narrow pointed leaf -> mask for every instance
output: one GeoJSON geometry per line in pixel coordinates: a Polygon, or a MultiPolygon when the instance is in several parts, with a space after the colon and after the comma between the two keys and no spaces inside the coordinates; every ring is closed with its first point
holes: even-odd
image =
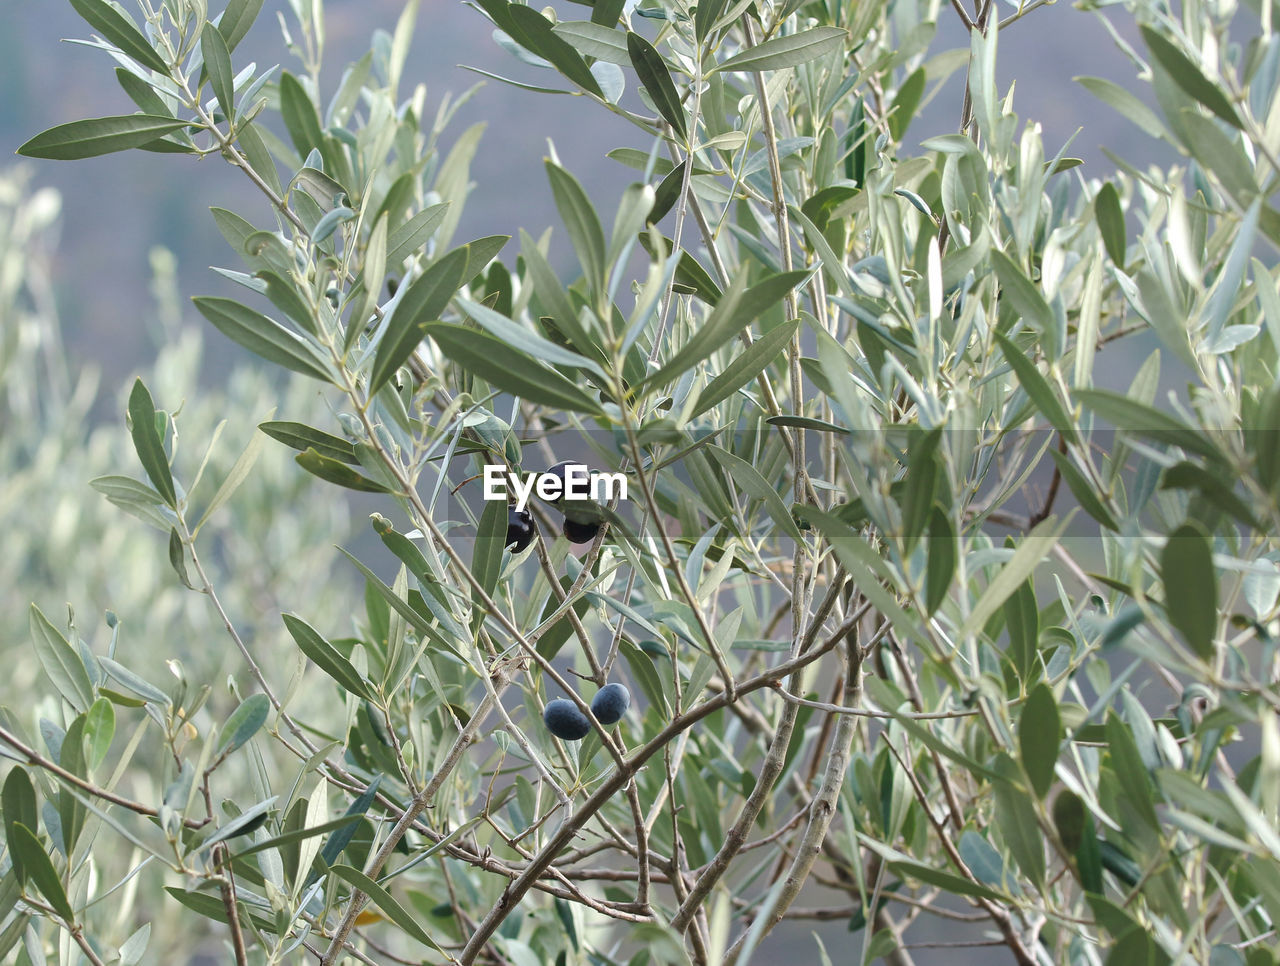
{"type": "Polygon", "coordinates": [[[1124,270],[1126,251],[1125,236],[1125,222],[1118,192],[1113,183],[1107,181],[1095,196],[1094,203],[1095,219],[1107,253],[1116,267],[1124,270]]]}
{"type": "Polygon", "coordinates": [[[656,49],[644,38],[633,32],[628,32],[626,36],[627,53],[640,81],[662,118],[667,121],[683,140],[687,139],[687,128],[683,107],[666,63],[656,49]]]}
{"type": "Polygon", "coordinates": [[[695,417],[713,408],[766,370],[769,365],[780,358],[791,341],[800,324],[799,320],[792,320],[771,330],[734,358],[730,364],[705,387],[699,395],[697,405],[691,416],[695,417]]]}
{"type": "Polygon", "coordinates": [[[1044,417],[1068,442],[1077,443],[1077,435],[1074,422],[1046,379],[1031,360],[1026,357],[1009,339],[997,332],[995,336],[1003,354],[1013,370],[1021,386],[1044,417]]]}
{"type": "Polygon", "coordinates": [[[219,755],[232,753],[248,742],[261,728],[266,721],[271,709],[271,704],[266,694],[258,693],[251,696],[243,701],[225,722],[218,750],[219,755]]]}
{"type": "Polygon", "coordinates": [[[436,343],[444,355],[456,362],[466,371],[479,376],[496,388],[533,402],[555,408],[587,413],[600,413],[602,408],[573,382],[557,372],[545,367],[490,335],[455,324],[433,323],[427,326],[427,333],[436,343]]]}
{"type": "Polygon", "coordinates": [[[553,31],[551,22],[533,7],[513,2],[508,8],[507,15],[515,29],[513,36],[533,53],[546,59],[566,78],[591,93],[603,98],[603,92],[580,54],[572,46],[553,31]]]}
{"type": "Polygon", "coordinates": [[[764,71],[796,66],[817,59],[841,47],[849,36],[845,29],[829,26],[818,26],[792,35],[773,38],[742,52],[715,66],[716,71],[764,71]]]}
{"type": "Polygon", "coordinates": [[[143,146],[187,126],[190,122],[178,120],[170,116],[158,116],[143,114],[91,118],[55,126],[33,137],[17,149],[18,154],[26,157],[56,160],[76,160],[104,155],[143,146]]]}
{"type": "Polygon", "coordinates": [[[75,918],[61,881],[49,856],[34,833],[25,824],[15,823],[11,830],[8,846],[22,866],[28,879],[34,883],[54,910],[68,924],[73,923],[75,918]]]}
{"type": "Polygon", "coordinates": [[[300,423],[283,421],[272,421],[259,424],[258,428],[268,436],[296,450],[305,451],[310,448],[316,450],[322,455],[353,465],[359,464],[351,442],[300,423]]]}
{"type": "Polygon", "coordinates": [[[355,868],[345,865],[337,865],[330,870],[333,874],[367,895],[384,915],[412,937],[438,951],[440,948],[412,914],[407,910],[383,887],[355,868]]]}
{"type": "Polygon", "coordinates": [[[1036,793],[1041,799],[1045,798],[1052,782],[1062,734],[1060,719],[1056,701],[1050,688],[1043,682],[1035,687],[1028,696],[1018,725],[1018,742],[1024,768],[1036,793]]]}
{"type": "Polygon", "coordinates": [[[232,52],[251,28],[264,4],[264,0],[230,0],[218,21],[218,29],[222,33],[227,49],[232,52]]]}
{"type": "Polygon", "coordinates": [[[139,460],[156,490],[170,507],[176,507],[176,493],[168,461],[159,432],[156,427],[156,411],[150,393],[140,379],[136,379],[131,393],[128,408],[131,435],[139,460]]]}
{"type": "Polygon", "coordinates": [[[388,487],[363,475],[341,461],[322,454],[313,448],[309,448],[295,456],[295,462],[309,472],[326,481],[342,487],[360,492],[381,493],[388,493],[392,492],[388,487]]]}
{"type": "Polygon", "coordinates": [[[201,33],[201,51],[212,88],[225,118],[234,117],[234,75],[228,48],[222,34],[210,23],[206,23],[201,33]]]}
{"type": "Polygon", "coordinates": [[[64,699],[79,712],[86,711],[94,702],[93,686],[80,655],[34,603],[30,606],[29,619],[30,631],[37,658],[48,676],[64,699]]]}
{"type": "Polygon", "coordinates": [[[81,17],[103,37],[139,64],[167,76],[170,68],[130,18],[104,0],[71,0],[71,5],[81,17]]]}
{"type": "Polygon", "coordinates": [[[325,382],[330,382],[329,374],[317,355],[306,342],[277,322],[231,299],[216,297],[195,297],[193,302],[200,313],[226,336],[258,355],[287,369],[304,374],[325,382]]]}
{"type": "Polygon", "coordinates": [[[1160,570],[1165,589],[1165,604],[1170,620],[1198,656],[1207,661],[1212,659],[1218,618],[1217,583],[1209,539],[1199,525],[1189,522],[1177,528],[1169,537],[1161,553],[1160,570]]]}
{"type": "Polygon", "coordinates": [[[367,684],[349,661],[307,623],[293,615],[287,614],[282,616],[287,629],[305,655],[327,675],[349,692],[367,700],[372,700],[373,696],[367,684]]]}
{"type": "Polygon", "coordinates": [[[587,195],[578,181],[572,174],[552,161],[547,159],[545,166],[557,207],[578,257],[591,290],[598,293],[604,287],[606,242],[600,220],[587,195]]]}
{"type": "Polygon", "coordinates": [[[1221,88],[1209,80],[1200,68],[1176,46],[1166,38],[1149,27],[1140,27],[1143,38],[1154,57],[1178,85],[1189,95],[1220,118],[1237,129],[1243,129],[1243,125],[1235,109],[1221,88]]]}

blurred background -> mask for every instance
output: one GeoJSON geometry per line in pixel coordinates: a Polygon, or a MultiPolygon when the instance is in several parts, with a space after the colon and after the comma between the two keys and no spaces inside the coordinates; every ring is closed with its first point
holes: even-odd
{"type": "MultiPolygon", "coordinates": [[[[196,681],[244,674],[205,600],[179,586],[165,560],[165,535],[123,514],[87,485],[100,474],[139,474],[123,425],[124,400],[135,376],[142,376],[163,408],[183,401],[184,465],[194,469],[221,419],[230,417],[228,433],[213,450],[208,474],[219,480],[247,443],[253,426],[278,406],[278,418],[327,421],[324,403],[312,385],[283,384],[196,317],[187,300],[194,294],[230,294],[209,265],[239,266],[207,212],[210,205],[260,211],[248,182],[215,157],[202,161],[136,152],[72,163],[19,161],[14,149],[42,129],[79,118],[132,112],[134,106],[109,79],[102,52],[59,42],[90,33],[68,3],[0,0],[0,330],[0,581],[0,654],[28,656],[27,608],[35,600],[56,625],[65,626],[70,601],[81,636],[103,651],[107,607],[121,614],[120,646],[129,659],[152,650],[177,655],[196,681]]],[[[344,504],[334,489],[298,472],[284,448],[268,444],[249,483],[215,524],[213,576],[235,574],[228,606],[246,636],[281,655],[293,653],[280,632],[279,612],[303,609],[312,625],[339,630],[355,619],[362,587],[331,548],[367,531],[366,507],[344,504]],[[284,521],[254,509],[283,505],[291,509],[284,521]]],[[[635,173],[604,156],[619,145],[648,149],[639,131],[602,110],[486,80],[462,108],[442,141],[445,149],[472,123],[487,123],[457,240],[559,227],[542,164],[550,142],[606,215],[635,173]]],[[[1085,162],[1068,177],[1103,178],[1112,170],[1102,146],[1140,166],[1172,163],[1171,154],[1086,93],[1072,78],[1089,74],[1112,79],[1150,102],[1149,92],[1097,13],[1062,3],[1036,11],[1000,35],[1000,90],[1017,80],[1013,107],[1024,120],[1043,126],[1047,156],[1072,141],[1065,153],[1085,162]]],[[[494,43],[490,22],[459,0],[424,0],[401,95],[425,83],[430,113],[446,94],[460,95],[482,79],[460,64],[544,84],[551,76],[519,62],[494,43]]],[[[327,0],[326,98],[347,62],[365,51],[374,29],[393,30],[403,0],[327,0]]],[[[993,950],[956,947],[982,935],[968,923],[911,938],[938,944],[912,952],[919,966],[990,961],[993,950]]],[[[921,139],[957,129],[961,104],[958,74],[912,123],[902,155],[912,155],[921,139]]],[[[288,10],[284,0],[270,0],[235,60],[269,68],[282,53],[277,13],[288,10]]],[[[0,703],[14,706],[24,720],[55,712],[22,702],[40,674],[33,660],[18,659],[0,680],[0,703]]],[[[796,961],[778,950],[802,948],[802,961],[817,961],[809,928],[793,924],[761,950],[760,962],[796,961]]],[[[846,922],[813,923],[834,962],[850,962],[846,922]]],[[[944,4],[932,53],[968,45],[957,17],[944,4]]],[[[1136,44],[1136,30],[1121,9],[1115,32],[1136,44]]],[[[561,3],[560,19],[584,19],[587,8],[561,3]]],[[[821,889],[806,902],[822,907],[821,889]]],[[[1003,17],[1017,9],[1000,0],[1003,17]]]]}

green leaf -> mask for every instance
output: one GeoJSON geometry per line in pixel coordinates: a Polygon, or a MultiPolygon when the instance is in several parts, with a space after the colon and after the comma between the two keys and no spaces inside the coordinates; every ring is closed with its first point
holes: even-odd
{"type": "Polygon", "coordinates": [[[1009,757],[1003,753],[997,758],[996,768],[1006,778],[992,784],[996,805],[996,815],[1001,836],[1022,873],[1040,889],[1045,885],[1044,837],[1041,832],[1030,797],[1014,783],[1018,768],[1009,757]]]}
{"type": "Polygon", "coordinates": [[[15,822],[9,832],[8,845],[16,864],[20,863],[27,878],[35,884],[50,905],[67,924],[74,924],[75,917],[60,879],[49,856],[34,833],[23,823],[15,822]]]}
{"type": "Polygon", "coordinates": [[[809,271],[793,271],[773,275],[744,291],[742,285],[745,277],[742,273],[732,282],[711,314],[682,347],[657,371],[648,376],[642,384],[646,387],[660,387],[687,371],[713,354],[810,276],[809,271]]]}
{"type": "Polygon", "coordinates": [[[185,555],[182,542],[176,528],[171,528],[168,549],[169,560],[173,569],[179,577],[182,584],[190,590],[195,590],[186,569],[185,555]]]}
{"type": "Polygon", "coordinates": [[[931,617],[943,603],[950,588],[957,562],[958,543],[951,519],[941,507],[934,505],[929,521],[925,583],[925,614],[931,617]]]}
{"type": "Polygon", "coordinates": [[[1151,137],[1162,139],[1168,135],[1158,115],[1130,91],[1112,81],[1097,77],[1085,76],[1077,76],[1072,79],[1081,84],[1085,89],[1111,107],[1151,137]]]}
{"type": "Polygon", "coordinates": [[[315,826],[292,830],[255,843],[230,857],[233,862],[261,851],[292,845],[310,838],[329,833],[350,830],[353,835],[362,815],[345,815],[315,826]]]}
{"type": "Polygon", "coordinates": [[[350,442],[301,423],[282,421],[270,421],[259,424],[258,428],[268,436],[296,450],[303,451],[314,449],[324,456],[354,465],[359,464],[354,449],[350,442]]]}
{"type": "Polygon", "coordinates": [[[230,0],[218,21],[218,29],[222,33],[227,49],[233,51],[250,29],[264,4],[264,0],[230,0]]]}
{"type": "Polygon", "coordinates": [[[553,29],[558,36],[564,38],[582,53],[597,60],[625,67],[630,65],[626,43],[623,34],[612,27],[586,21],[569,21],[556,24],[553,29]]]}
{"type": "Polygon", "coordinates": [[[115,7],[103,0],[71,0],[71,4],[78,14],[105,39],[142,66],[169,76],[170,68],[131,19],[115,7]]]}
{"type": "Polygon", "coordinates": [[[888,863],[889,867],[898,875],[913,878],[930,885],[937,886],[949,894],[982,898],[1006,903],[1009,899],[1000,893],[958,875],[915,862],[897,861],[888,863]]]}
{"type": "Polygon", "coordinates": [[[1019,383],[1033,403],[1055,429],[1070,443],[1078,442],[1075,425],[1049,383],[1031,360],[1021,353],[1010,339],[996,331],[995,339],[1018,379],[1019,383]]]}
{"type": "Polygon", "coordinates": [[[197,532],[215,511],[225,503],[248,477],[256,463],[264,442],[263,438],[255,433],[230,469],[202,514],[196,528],[197,532]]]}
{"type": "Polygon", "coordinates": [[[1076,856],[1081,865],[1082,877],[1084,873],[1084,861],[1079,856],[1085,843],[1086,811],[1083,801],[1077,794],[1069,789],[1062,789],[1055,797],[1052,808],[1052,818],[1060,839],[1068,852],[1076,856]]]}
{"type": "Polygon", "coordinates": [[[668,122],[683,141],[687,139],[686,121],[678,92],[675,87],[667,64],[652,44],[638,34],[629,31],[626,36],[627,53],[640,81],[661,117],[668,122]]]}
{"type": "Polygon", "coordinates": [[[1043,521],[1022,537],[1017,548],[994,579],[989,583],[957,634],[958,639],[962,639],[982,628],[990,618],[1023,583],[1056,544],[1067,522],[1059,523],[1051,517],[1043,521]]]}
{"type": "MultiPolygon", "coordinates": [[[[507,527],[507,505],[504,501],[490,500],[485,503],[478,525],[472,560],[472,572],[487,595],[492,598],[500,574],[507,527]]],[[[479,593],[473,588],[473,609],[472,632],[482,623],[487,611],[480,601],[479,593]]]]}
{"type": "Polygon", "coordinates": [[[776,525],[798,542],[803,541],[803,536],[778,492],[750,463],[717,446],[711,445],[706,449],[720,464],[733,487],[756,499],[761,499],[776,525]]]}
{"type": "Polygon", "coordinates": [[[81,657],[62,635],[48,620],[35,603],[30,606],[29,621],[30,631],[38,660],[48,676],[65,700],[78,712],[83,712],[91,706],[94,700],[93,687],[81,657]]]}
{"type": "Polygon", "coordinates": [[[1140,30],[1144,40],[1155,58],[1179,87],[1217,116],[1234,127],[1243,130],[1243,124],[1227,96],[1220,87],[1210,81],[1195,63],[1166,38],[1147,26],[1141,26],[1140,30]]]}
{"type": "Polygon", "coordinates": [[[176,507],[176,493],[168,462],[161,438],[156,426],[156,411],[150,394],[141,379],[136,379],[128,404],[129,428],[136,452],[146,473],[165,503],[171,507],[176,507]]]}
{"type": "Polygon", "coordinates": [[[942,427],[937,427],[932,430],[919,430],[911,433],[907,456],[908,462],[903,495],[901,500],[902,530],[900,536],[905,554],[909,554],[924,532],[933,508],[939,470],[936,452],[942,433],[942,427]]]}
{"type": "Polygon", "coordinates": [[[604,290],[606,268],[605,264],[606,242],[600,220],[582,186],[571,173],[548,159],[545,165],[558,212],[563,220],[584,272],[590,290],[598,294],[604,290]]]}
{"type": "Polygon", "coordinates": [[[1046,352],[1052,357],[1055,353],[1053,347],[1058,344],[1058,324],[1053,312],[1038,288],[1009,256],[997,249],[992,249],[990,255],[992,263],[1001,286],[1002,297],[1008,298],[1019,316],[1040,336],[1046,352]]]}
{"type": "Polygon", "coordinates": [[[403,617],[422,635],[447,647],[448,643],[441,638],[438,630],[432,625],[435,616],[419,609],[412,601],[413,593],[407,602],[357,558],[343,548],[338,549],[344,554],[362,574],[373,588],[403,617]]]}
{"type": "Polygon", "coordinates": [[[1054,449],[1050,449],[1049,454],[1053,460],[1058,471],[1073,495],[1087,513],[1103,526],[1114,531],[1119,531],[1119,525],[1086,478],[1066,454],[1061,453],[1054,449]]]}
{"type": "Polygon", "coordinates": [[[290,138],[300,158],[305,159],[313,149],[322,148],[323,136],[319,116],[314,105],[299,80],[286,70],[282,75],[279,83],[280,111],[290,138]]]}
{"type": "MultiPolygon", "coordinates": [[[[320,858],[326,866],[332,866],[357,832],[357,825],[351,824],[336,832],[325,844],[320,853],[320,858]]],[[[349,821],[364,815],[375,800],[383,775],[377,774],[362,793],[353,801],[340,821],[349,821]]]]}
{"type": "Polygon", "coordinates": [[[266,694],[259,693],[251,696],[243,701],[226,721],[222,729],[222,735],[218,750],[219,755],[230,754],[244,745],[256,734],[266,721],[271,709],[271,703],[266,694]]]}
{"type": "Polygon", "coordinates": [[[109,658],[99,656],[98,660],[105,672],[119,683],[141,697],[147,702],[162,705],[170,704],[170,698],[160,689],[129,669],[109,658]]]}
{"type": "Polygon", "coordinates": [[[1105,729],[1106,739],[1110,749],[1112,768],[1119,782],[1119,792],[1151,830],[1159,831],[1160,825],[1153,801],[1150,778],[1129,728],[1115,713],[1108,713],[1105,729]]]}
{"type": "Polygon", "coordinates": [[[335,865],[330,870],[333,874],[367,895],[372,902],[393,922],[412,937],[434,949],[443,952],[414,916],[407,911],[386,889],[360,871],[348,865],[335,865]]]}
{"type": "Polygon", "coordinates": [[[1160,557],[1160,571],[1165,593],[1165,605],[1170,621],[1180,632],[1193,651],[1204,661],[1212,660],[1218,617],[1217,583],[1208,536],[1199,524],[1189,521],[1176,529],[1167,540],[1160,557]]]}
{"type": "Polygon", "coordinates": [[[1088,408],[1117,428],[1159,442],[1180,447],[1204,456],[1214,465],[1224,465],[1227,459],[1205,435],[1175,417],[1122,394],[1102,389],[1077,389],[1074,394],[1088,408]]]}
{"type": "Polygon", "coordinates": [[[1166,469],[1161,477],[1160,489],[1182,489],[1195,491],[1215,507],[1249,527],[1261,530],[1261,526],[1246,503],[1231,489],[1235,481],[1188,461],[1182,461],[1166,469]]]}
{"type": "Polygon", "coordinates": [[[328,642],[304,621],[290,614],[283,614],[283,619],[287,629],[305,655],[326,674],[350,693],[368,700],[373,700],[373,696],[367,684],[349,661],[344,657],[328,642]]]}
{"type": "Polygon", "coordinates": [[[983,884],[1002,889],[1008,879],[1003,858],[997,850],[979,833],[971,829],[964,831],[957,848],[961,857],[977,879],[983,884]]]}
{"type": "Polygon", "coordinates": [[[1010,640],[1010,656],[1021,680],[1028,683],[1033,676],[1034,661],[1038,651],[1039,617],[1033,579],[1028,578],[1005,601],[1003,609],[1010,640]]]}
{"type": "Polygon", "coordinates": [[[144,114],[162,117],[172,115],[168,106],[152,86],[130,71],[122,67],[116,67],[115,74],[117,80],[124,91],[144,114]]]}
{"type": "Polygon", "coordinates": [[[279,323],[231,299],[216,297],[196,297],[192,300],[197,309],[224,335],[265,359],[292,371],[301,373],[325,382],[331,381],[327,369],[311,346],[279,323]]]}
{"type": "Polygon", "coordinates": [[[18,154],[26,157],[56,160],[76,160],[99,156],[142,146],[187,126],[190,122],[178,120],[172,117],[141,114],[91,118],[55,126],[33,137],[17,149],[18,154]]]}
{"type": "MultiPolygon", "coordinates": [[[[204,917],[219,922],[228,923],[225,905],[220,897],[198,892],[184,890],[175,886],[164,886],[165,891],[182,905],[204,917]]],[[[248,911],[244,902],[240,900],[237,904],[237,915],[243,926],[252,926],[274,936],[275,925],[272,921],[259,914],[248,911]]]]}
{"type": "Polygon", "coordinates": [[[304,469],[323,480],[354,491],[376,493],[389,493],[394,492],[384,485],[365,476],[339,460],[322,454],[315,449],[310,447],[295,456],[295,461],[304,469]]]}
{"type": "Polygon", "coordinates": [[[1019,720],[1018,731],[1019,749],[1024,769],[1037,795],[1044,800],[1051,785],[1062,737],[1062,729],[1056,700],[1047,684],[1041,682],[1030,692],[1019,720]]]}
{"type": "Polygon", "coordinates": [[[206,22],[201,33],[201,51],[212,88],[225,117],[229,119],[234,118],[234,74],[228,48],[222,35],[213,24],[206,22]]]}
{"type": "MultiPolygon", "coordinates": [[[[69,786],[64,786],[59,790],[57,807],[60,835],[53,838],[61,840],[61,851],[69,860],[74,854],[74,850],[87,816],[87,810],[77,791],[69,786]]],[[[59,764],[67,772],[81,779],[87,779],[88,773],[84,750],[84,731],[85,715],[79,715],[71,722],[66,731],[58,754],[59,764]]]]}
{"type": "Polygon", "coordinates": [[[1125,265],[1126,247],[1126,232],[1124,215],[1117,190],[1112,182],[1108,181],[1102,186],[1094,200],[1095,219],[1106,250],[1114,265],[1123,271],[1125,265]]]}
{"type": "MultiPolygon", "coordinates": [[[[3,816],[6,842],[12,843],[15,837],[14,828],[20,824],[28,828],[38,828],[39,813],[35,789],[25,768],[13,767],[6,778],[0,798],[0,812],[3,816]]],[[[25,884],[27,871],[18,854],[11,849],[13,869],[20,885],[25,884]]]]}
{"type": "Polygon", "coordinates": [[[424,247],[430,237],[448,212],[449,204],[443,203],[428,207],[417,213],[389,233],[386,264],[393,269],[401,265],[406,257],[424,247]]]}
{"type": "Polygon", "coordinates": [[[542,405],[571,411],[601,414],[601,407],[573,382],[557,372],[543,366],[490,335],[456,324],[432,323],[427,326],[427,335],[435,341],[444,355],[460,365],[464,370],[482,378],[498,389],[542,405]]]}
{"type": "MultiPolygon", "coordinates": [[[[910,122],[914,116],[926,87],[927,77],[924,66],[915,70],[903,83],[894,96],[889,108],[888,119],[891,135],[895,141],[901,141],[910,122]]],[[[932,215],[927,210],[922,213],[932,215]]]]}
{"type": "Polygon", "coordinates": [[[603,382],[607,382],[608,377],[600,365],[578,353],[553,342],[483,305],[460,297],[459,306],[474,321],[489,333],[498,338],[511,347],[552,365],[586,369],[598,377],[603,382]]]}
{"type": "Polygon", "coordinates": [[[774,362],[778,360],[792,340],[800,324],[800,320],[792,320],[772,329],[735,357],[725,369],[703,388],[699,395],[691,418],[706,412],[734,394],[739,389],[761,374],[774,362]]]}
{"type": "Polygon", "coordinates": [[[765,422],[770,425],[794,428],[816,432],[826,432],[841,435],[850,435],[850,430],[831,422],[810,417],[800,416],[781,415],[766,417],[765,422]]]}
{"type": "Polygon", "coordinates": [[[587,91],[603,99],[604,94],[582,57],[572,46],[553,31],[551,22],[536,9],[517,3],[511,3],[506,12],[514,29],[512,36],[523,46],[550,62],[563,76],[587,91]]]}
{"type": "Polygon", "coordinates": [[[85,715],[84,734],[87,751],[86,764],[89,771],[96,770],[106,758],[115,732],[115,714],[111,701],[105,697],[98,697],[85,715]]]}
{"type": "Polygon", "coordinates": [[[817,26],[793,35],[773,38],[742,52],[715,66],[714,71],[747,71],[756,72],[791,67],[814,60],[842,47],[848,38],[848,32],[842,28],[827,26],[817,26]]]}

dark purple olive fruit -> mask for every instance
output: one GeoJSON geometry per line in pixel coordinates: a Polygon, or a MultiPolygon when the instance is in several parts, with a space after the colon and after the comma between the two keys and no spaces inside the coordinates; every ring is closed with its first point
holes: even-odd
{"type": "Polygon", "coordinates": [[[513,548],[513,552],[519,553],[525,550],[533,540],[534,532],[534,523],[531,513],[527,510],[518,511],[511,507],[508,512],[508,522],[505,546],[509,548],[513,548]]]}
{"type": "Polygon", "coordinates": [[[609,683],[599,690],[591,702],[591,710],[598,721],[603,725],[611,725],[621,720],[630,705],[630,696],[629,691],[624,685],[617,683],[609,683]]]}
{"type": "Polygon", "coordinates": [[[547,703],[543,716],[545,726],[552,735],[566,741],[578,741],[585,737],[591,729],[591,722],[574,703],[565,698],[557,698],[547,703]]]}
{"type": "Polygon", "coordinates": [[[554,506],[559,506],[563,500],[563,497],[567,467],[574,465],[578,465],[576,461],[570,460],[564,460],[552,466],[546,471],[546,475],[556,477],[560,480],[561,486],[560,496],[553,500],[546,501],[554,506]]]}
{"type": "Polygon", "coordinates": [[[599,523],[593,521],[583,522],[577,522],[566,517],[562,525],[562,532],[569,542],[575,544],[584,544],[592,542],[596,537],[600,528],[599,523]]]}

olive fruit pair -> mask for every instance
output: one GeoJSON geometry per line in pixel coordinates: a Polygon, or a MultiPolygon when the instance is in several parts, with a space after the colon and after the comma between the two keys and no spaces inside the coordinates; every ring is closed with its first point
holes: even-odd
{"type": "MultiPolygon", "coordinates": [[[[544,712],[544,724],[552,735],[566,741],[577,741],[585,737],[591,729],[591,722],[571,700],[558,698],[547,703],[544,712]]],[[[624,685],[612,682],[599,690],[590,704],[592,713],[601,724],[607,726],[617,723],[624,715],[630,704],[630,693],[624,685]]]]}
{"type": "Polygon", "coordinates": [[[561,482],[561,496],[549,503],[563,511],[565,515],[562,525],[562,532],[571,544],[584,544],[592,542],[599,532],[600,524],[597,514],[588,509],[580,511],[566,509],[563,494],[565,486],[566,468],[571,465],[578,465],[575,461],[564,460],[549,468],[546,472],[559,478],[561,482]]]}

